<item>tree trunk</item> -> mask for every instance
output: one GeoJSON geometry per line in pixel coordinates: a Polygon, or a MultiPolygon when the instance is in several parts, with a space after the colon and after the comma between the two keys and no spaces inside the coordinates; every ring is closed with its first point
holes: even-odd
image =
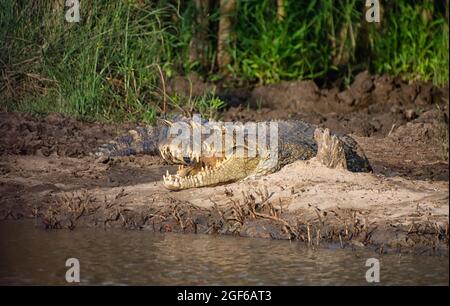
{"type": "Polygon", "coordinates": [[[217,56],[217,62],[219,69],[220,73],[226,76],[229,72],[227,68],[231,61],[231,56],[229,51],[230,47],[231,38],[233,30],[233,14],[236,9],[236,0],[220,0],[220,15],[218,35],[217,56]]]}
{"type": "MultiPolygon", "coordinates": [[[[366,15],[368,7],[364,6],[364,10],[361,19],[360,24],[360,28],[356,42],[356,61],[364,61],[371,56],[371,51],[373,47],[373,36],[374,32],[379,32],[386,28],[388,23],[386,19],[385,12],[385,8],[380,0],[379,4],[380,12],[380,22],[368,22],[366,19],[366,15]]],[[[393,8],[387,8],[387,10],[392,9],[393,8]]]]}
{"type": "Polygon", "coordinates": [[[210,0],[195,0],[195,5],[196,9],[195,16],[195,21],[193,25],[192,31],[193,35],[190,42],[189,49],[189,58],[191,62],[197,61],[204,67],[208,66],[207,59],[207,49],[208,45],[207,38],[209,26],[209,20],[208,16],[210,9],[210,0]]]}
{"type": "Polygon", "coordinates": [[[277,0],[277,17],[278,21],[283,21],[286,15],[285,8],[285,1],[283,0],[277,0]]]}

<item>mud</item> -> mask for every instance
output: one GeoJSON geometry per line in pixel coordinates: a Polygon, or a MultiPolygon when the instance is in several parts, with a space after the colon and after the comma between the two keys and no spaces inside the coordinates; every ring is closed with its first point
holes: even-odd
{"type": "MultiPolygon", "coordinates": [[[[260,87],[245,91],[242,90],[236,94],[241,97],[241,104],[231,108],[225,115],[225,119],[234,120],[302,119],[306,121],[324,126],[333,130],[364,137],[384,137],[397,127],[414,120],[425,112],[436,109],[439,104],[445,108],[448,103],[448,88],[436,88],[429,84],[415,83],[409,84],[404,81],[386,76],[371,76],[366,71],[356,76],[354,81],[349,87],[335,86],[321,89],[312,81],[302,81],[282,82],[278,84],[260,87]]],[[[232,92],[223,94],[223,98],[231,100],[232,92]]],[[[448,107],[442,111],[448,115],[448,107]]],[[[427,119],[439,119],[439,117],[429,118],[427,119]]]]}
{"type": "MultiPolygon", "coordinates": [[[[342,247],[371,247],[380,252],[390,251],[424,253],[448,253],[448,88],[436,88],[427,84],[410,84],[386,77],[377,77],[362,73],[349,88],[320,88],[311,81],[285,82],[280,84],[236,91],[219,90],[219,94],[233,105],[223,113],[224,120],[259,120],[297,118],[351,134],[362,146],[374,169],[374,173],[351,173],[343,170],[329,169],[314,160],[297,162],[272,175],[217,187],[171,192],[162,187],[161,178],[167,169],[173,171],[174,166],[164,164],[158,156],[137,156],[98,160],[90,154],[99,146],[130,128],[133,124],[104,124],[83,122],[56,114],[41,118],[15,113],[0,113],[0,219],[34,218],[45,229],[75,229],[81,227],[121,228],[167,232],[222,234],[295,240],[313,247],[336,244],[342,247]]],[[[210,85],[195,86],[198,95],[210,85]]]]}

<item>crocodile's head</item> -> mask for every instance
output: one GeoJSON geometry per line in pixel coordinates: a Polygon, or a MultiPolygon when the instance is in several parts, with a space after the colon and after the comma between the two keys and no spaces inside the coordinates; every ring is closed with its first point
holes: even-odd
{"type": "MultiPolygon", "coordinates": [[[[163,159],[169,163],[179,165],[177,173],[171,174],[168,172],[163,177],[163,182],[165,187],[171,190],[178,190],[198,187],[211,186],[237,181],[246,177],[255,171],[260,160],[257,156],[251,157],[239,155],[235,154],[237,146],[233,144],[232,146],[225,146],[225,135],[223,123],[208,121],[199,122],[182,117],[172,121],[163,120],[165,128],[161,134],[158,146],[159,152],[163,159]],[[192,136],[201,134],[200,139],[192,136]],[[222,141],[213,141],[219,137],[222,141]]],[[[247,150],[244,144],[243,151],[247,150]]]]}

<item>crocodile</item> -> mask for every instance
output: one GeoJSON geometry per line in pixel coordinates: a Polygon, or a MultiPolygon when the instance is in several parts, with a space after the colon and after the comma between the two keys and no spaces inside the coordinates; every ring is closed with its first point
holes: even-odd
{"type": "Polygon", "coordinates": [[[178,116],[171,120],[159,119],[156,127],[144,126],[129,131],[124,135],[100,147],[95,154],[99,156],[124,156],[138,154],[159,154],[167,163],[179,165],[177,173],[163,175],[163,185],[170,190],[179,190],[191,188],[220,185],[270,174],[297,160],[308,160],[314,157],[329,168],[342,168],[354,172],[371,172],[372,168],[362,149],[353,138],[347,135],[335,133],[326,128],[321,127],[298,120],[258,122],[252,125],[248,124],[228,124],[223,122],[210,120],[199,120],[178,116]],[[195,132],[199,137],[195,141],[195,132]]]}

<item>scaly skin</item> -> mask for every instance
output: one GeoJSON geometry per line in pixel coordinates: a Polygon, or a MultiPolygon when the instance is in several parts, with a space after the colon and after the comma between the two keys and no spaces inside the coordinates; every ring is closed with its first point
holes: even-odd
{"type": "MultiPolygon", "coordinates": [[[[249,136],[248,130],[242,126],[235,129],[243,131],[244,142],[237,141],[234,134],[227,149],[220,146],[216,148],[211,140],[213,136],[220,135],[223,143],[227,143],[224,134],[225,129],[223,122],[211,122],[205,121],[200,124],[183,117],[170,121],[165,120],[155,128],[139,128],[131,131],[117,140],[103,146],[97,151],[97,155],[119,156],[142,153],[151,154],[158,152],[166,162],[180,165],[177,173],[172,175],[167,172],[163,177],[164,186],[171,190],[178,190],[224,184],[275,172],[285,165],[298,160],[305,160],[315,157],[326,165],[333,168],[340,167],[356,172],[365,172],[372,171],[370,164],[358,144],[349,136],[330,133],[328,129],[321,129],[314,125],[299,121],[277,121],[278,130],[276,139],[278,146],[276,151],[270,151],[270,136],[266,136],[266,146],[257,143],[257,150],[253,156],[249,150],[249,146],[253,138],[249,136]],[[195,128],[203,129],[199,150],[195,151],[192,144],[183,150],[174,140],[176,136],[170,133],[170,127],[182,127],[192,133],[195,128]],[[244,155],[236,154],[241,149],[244,155]]],[[[259,123],[268,128],[273,122],[259,123]]]]}

